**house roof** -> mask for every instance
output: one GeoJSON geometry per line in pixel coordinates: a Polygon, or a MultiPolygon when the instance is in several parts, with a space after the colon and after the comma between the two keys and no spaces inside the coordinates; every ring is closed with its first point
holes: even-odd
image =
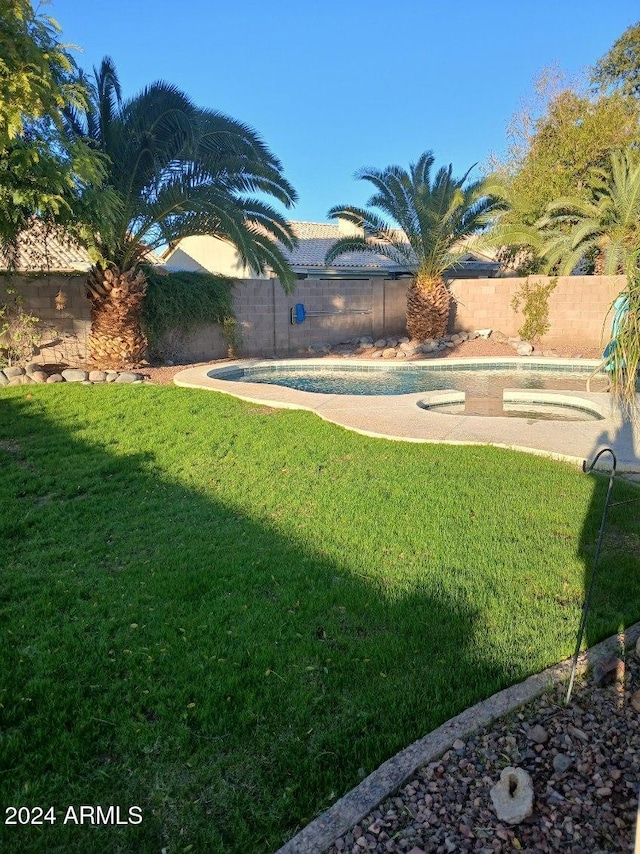
{"type": "Polygon", "coordinates": [[[91,267],[91,260],[86,250],[79,246],[60,229],[47,229],[41,221],[35,220],[30,229],[19,236],[17,244],[17,255],[12,266],[8,252],[0,246],[0,269],[6,270],[11,269],[17,272],[32,272],[53,271],[57,272],[86,271],[91,267]]]}
{"type": "MultiPolygon", "coordinates": [[[[339,223],[323,223],[290,221],[290,225],[299,241],[298,246],[293,250],[283,250],[293,270],[297,272],[310,272],[316,269],[328,270],[324,259],[329,248],[339,239],[346,236],[339,223]]],[[[352,252],[343,254],[334,260],[329,268],[338,271],[353,270],[387,273],[410,272],[416,267],[410,263],[400,264],[373,250],[368,252],[352,252]]],[[[460,243],[467,249],[458,266],[467,272],[484,273],[496,271],[500,266],[489,251],[476,249],[474,238],[467,238],[460,243]]]]}
{"type": "MultiPolygon", "coordinates": [[[[338,224],[292,221],[290,225],[299,241],[298,246],[292,250],[283,249],[285,256],[294,270],[298,268],[311,269],[327,269],[325,258],[327,252],[338,239],[344,236],[338,224]]],[[[383,255],[373,251],[368,252],[351,252],[341,255],[331,264],[332,268],[343,269],[348,268],[387,271],[398,271],[404,268],[383,255]]]]}
{"type": "MultiPolygon", "coordinates": [[[[85,272],[89,270],[93,262],[87,250],[81,246],[59,227],[47,228],[40,220],[34,219],[29,229],[20,235],[17,242],[17,255],[12,266],[8,251],[0,247],[0,270],[10,270],[14,272],[85,272]]],[[[146,259],[151,265],[158,265],[162,263],[157,253],[149,250],[146,259]]]]}

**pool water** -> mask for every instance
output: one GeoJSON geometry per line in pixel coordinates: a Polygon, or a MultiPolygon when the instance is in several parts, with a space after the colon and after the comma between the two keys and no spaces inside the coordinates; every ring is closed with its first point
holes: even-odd
{"type": "MultiPolygon", "coordinates": [[[[276,364],[247,367],[216,374],[216,378],[230,381],[273,384],[314,393],[347,395],[396,395],[443,390],[464,391],[468,398],[502,398],[504,388],[570,390],[584,392],[592,370],[581,365],[554,366],[534,365],[520,367],[478,363],[467,366],[415,365],[387,367],[375,365],[321,365],[305,366],[276,364]]],[[[591,390],[595,392],[606,391],[608,381],[604,375],[591,380],[591,390]]]]}
{"type": "Polygon", "coordinates": [[[595,421],[602,420],[603,416],[591,409],[570,404],[535,401],[503,402],[500,398],[493,397],[481,398],[471,398],[467,397],[464,402],[457,403],[444,403],[429,405],[417,404],[423,408],[436,413],[448,415],[503,417],[514,417],[531,420],[576,421],[595,421]]]}

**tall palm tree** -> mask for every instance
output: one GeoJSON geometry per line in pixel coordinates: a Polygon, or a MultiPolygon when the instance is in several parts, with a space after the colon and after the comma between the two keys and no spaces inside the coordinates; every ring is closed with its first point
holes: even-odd
{"type": "Polygon", "coordinates": [[[496,202],[485,195],[483,180],[464,185],[471,170],[467,171],[461,179],[452,176],[453,165],[442,167],[432,176],[434,157],[431,151],[425,151],[408,171],[398,166],[390,166],[382,170],[367,168],[356,173],[356,178],[366,180],[374,185],[377,191],[367,202],[368,207],[336,206],[328,212],[329,217],[342,218],[363,228],[363,236],[346,236],[338,240],[327,253],[326,262],[330,263],[342,253],[356,251],[375,251],[416,271],[407,295],[407,328],[411,337],[421,340],[445,336],[448,324],[451,296],[443,278],[444,271],[455,266],[467,250],[459,242],[483,228],[496,202]]]}
{"type": "Polygon", "coordinates": [[[80,224],[76,231],[95,259],[87,280],[92,322],[89,344],[90,361],[112,367],[138,363],[144,356],[147,344],[139,320],[147,285],[143,263],[153,249],[176,243],[182,237],[201,234],[214,235],[234,244],[245,264],[261,274],[270,265],[286,289],[294,286],[294,277],[277,242],[289,249],[296,244],[290,226],[272,206],[250,194],[267,195],[288,207],[296,201],[296,193],[284,176],[281,165],[252,128],[220,113],[198,109],[183,92],[164,82],[155,82],[129,101],[123,101],[115,67],[109,58],[105,58],[90,84],[90,99],[85,109],[66,110],[66,129],[70,139],[86,139],[109,159],[105,185],[117,198],[107,215],[94,209],[80,224]]]}

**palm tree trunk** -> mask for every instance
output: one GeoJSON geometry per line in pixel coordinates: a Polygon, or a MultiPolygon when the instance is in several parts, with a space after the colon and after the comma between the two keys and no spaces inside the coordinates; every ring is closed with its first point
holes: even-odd
{"type": "Polygon", "coordinates": [[[103,269],[97,265],[91,269],[87,282],[87,290],[91,305],[91,328],[88,344],[88,361],[101,368],[117,369],[137,365],[145,356],[148,344],[141,327],[141,310],[147,287],[145,274],[138,270],[121,271],[114,268],[103,269]]]}
{"type": "Polygon", "coordinates": [[[421,274],[419,270],[417,276],[410,286],[407,295],[407,330],[412,339],[422,340],[442,338],[446,335],[448,327],[451,298],[450,293],[441,276],[433,277],[421,274]]]}

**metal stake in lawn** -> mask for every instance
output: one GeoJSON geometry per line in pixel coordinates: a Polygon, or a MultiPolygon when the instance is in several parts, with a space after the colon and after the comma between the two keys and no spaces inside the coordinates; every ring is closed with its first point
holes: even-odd
{"type": "Polygon", "coordinates": [[[612,464],[602,518],[595,552],[592,572],[586,596],[584,601],[581,619],[566,698],[565,705],[569,704],[574,683],[580,650],[585,629],[593,591],[606,522],[610,499],[616,472],[617,461],[613,450],[609,448],[604,448],[597,453],[589,468],[585,459],[583,463],[583,471],[587,473],[591,472],[601,455],[605,453],[611,454],[612,464]]]}

